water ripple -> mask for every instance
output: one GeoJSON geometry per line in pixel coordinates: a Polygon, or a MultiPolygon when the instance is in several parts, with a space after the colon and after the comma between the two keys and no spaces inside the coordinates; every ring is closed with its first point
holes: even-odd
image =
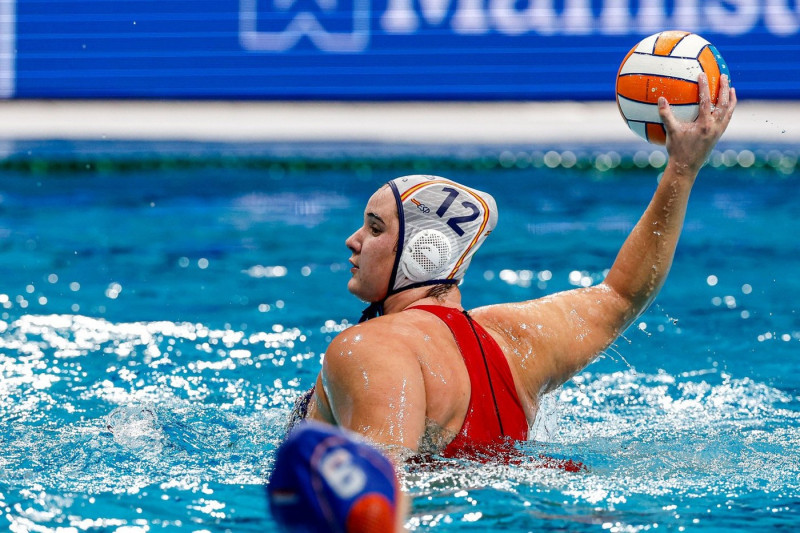
{"type": "MultiPolygon", "coordinates": [[[[274,529],[265,510],[261,484],[270,468],[274,449],[283,437],[284,425],[292,401],[318,370],[316,348],[340,328],[331,320],[307,331],[275,324],[257,332],[210,328],[196,323],[154,322],[118,323],[76,315],[23,316],[0,328],[0,413],[4,422],[0,440],[0,514],[20,531],[38,526],[77,528],[152,527],[181,528],[192,522],[245,531],[274,529]]],[[[425,468],[405,467],[403,485],[415,500],[408,523],[410,530],[445,529],[542,528],[545,523],[550,529],[640,531],[659,525],[677,530],[719,516],[722,524],[729,510],[750,508],[773,509],[763,522],[780,525],[797,516],[798,509],[790,503],[800,498],[800,415],[796,391],[782,390],[756,380],[702,367],[673,375],[666,372],[640,373],[633,369],[582,374],[543,402],[534,440],[519,446],[529,460],[515,464],[438,461],[425,468]],[[553,467],[553,458],[580,461],[586,469],[572,473],[553,467]]]]}

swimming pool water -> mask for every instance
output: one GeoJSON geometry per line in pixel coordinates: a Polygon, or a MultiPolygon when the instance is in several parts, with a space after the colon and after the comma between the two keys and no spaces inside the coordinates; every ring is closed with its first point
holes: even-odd
{"type": "MultiPolygon", "coordinates": [[[[359,316],[362,305],[347,293],[348,265],[344,240],[358,224],[366,200],[393,172],[272,172],[199,168],[183,171],[1,175],[0,190],[0,530],[33,531],[278,530],[267,509],[262,487],[292,399],[314,381],[327,342],[359,316]]],[[[606,354],[545,401],[532,441],[521,445],[531,462],[513,465],[444,461],[423,467],[406,467],[405,489],[414,497],[408,527],[418,531],[599,531],[793,529],[800,525],[800,301],[797,176],[768,169],[706,169],[696,185],[672,273],[656,303],[606,354]],[[582,461],[587,470],[573,474],[549,467],[543,456],[582,461]]],[[[499,226],[472,262],[463,290],[467,307],[532,298],[600,280],[655,187],[656,170],[593,172],[559,168],[445,173],[495,194],[500,210],[499,226]]]]}

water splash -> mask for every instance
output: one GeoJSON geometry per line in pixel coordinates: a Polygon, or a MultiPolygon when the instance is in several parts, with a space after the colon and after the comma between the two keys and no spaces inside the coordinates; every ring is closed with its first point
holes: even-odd
{"type": "Polygon", "coordinates": [[[651,530],[655,523],[674,529],[704,523],[737,506],[752,506],[754,500],[775,510],[770,519],[779,524],[796,520],[798,509],[790,503],[800,497],[800,467],[796,450],[800,448],[800,419],[796,397],[748,378],[740,379],[705,369],[676,376],[665,373],[641,374],[633,370],[602,374],[585,373],[542,403],[534,432],[536,439],[520,446],[530,460],[524,464],[478,464],[458,461],[428,472],[413,471],[405,480],[408,489],[416,498],[410,528],[470,529],[472,524],[495,528],[505,517],[515,516],[515,528],[564,528],[572,531],[595,530],[598,526],[615,531],[651,530]],[[555,467],[547,458],[569,458],[583,463],[587,469],[571,475],[555,467]],[[664,500],[676,503],[665,507],[664,500]],[[470,515],[479,509],[482,516],[470,515]]]}
{"type": "MultiPolygon", "coordinates": [[[[78,528],[153,527],[181,528],[192,522],[239,530],[275,530],[265,510],[261,484],[271,467],[272,453],[281,439],[290,404],[305,382],[312,380],[316,365],[304,365],[324,342],[330,325],[307,331],[281,326],[254,333],[173,322],[114,323],[75,315],[25,316],[6,324],[0,333],[0,414],[6,424],[0,436],[0,515],[20,530],[41,526],[78,528]],[[156,506],[158,514],[135,510],[156,506]]],[[[800,400],[796,395],[750,378],[736,377],[711,366],[674,374],[664,372],[642,373],[630,368],[616,372],[582,373],[565,387],[544,399],[531,441],[519,446],[527,461],[515,464],[438,461],[426,469],[406,467],[403,485],[414,499],[409,529],[543,529],[641,531],[658,525],[674,529],[707,523],[724,524],[737,509],[771,509],[762,523],[779,526],[797,519],[798,510],[791,502],[800,498],[800,469],[796,450],[800,448],[800,400]],[[562,458],[581,462],[587,468],[574,474],[555,467],[562,458]]]]}

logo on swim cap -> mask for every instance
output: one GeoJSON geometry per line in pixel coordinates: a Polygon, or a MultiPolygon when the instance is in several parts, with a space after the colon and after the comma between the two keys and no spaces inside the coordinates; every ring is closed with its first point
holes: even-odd
{"type": "Polygon", "coordinates": [[[440,274],[450,261],[452,254],[452,248],[449,240],[444,234],[436,230],[429,229],[421,231],[413,236],[402,253],[401,268],[406,277],[412,281],[419,282],[434,278],[440,274]]]}
{"type": "Polygon", "coordinates": [[[414,203],[421,212],[426,214],[430,212],[430,208],[416,200],[417,199],[412,198],[410,202],[414,203]]]}
{"type": "Polygon", "coordinates": [[[445,283],[456,283],[462,279],[473,255],[496,225],[497,219],[496,203],[491,195],[438,176],[412,175],[398,178],[389,182],[396,201],[400,223],[398,252],[389,289],[389,294],[418,286],[445,283]]]}

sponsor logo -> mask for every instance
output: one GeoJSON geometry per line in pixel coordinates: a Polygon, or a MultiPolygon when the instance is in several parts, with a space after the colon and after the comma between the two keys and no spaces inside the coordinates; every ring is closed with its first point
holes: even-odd
{"type": "Polygon", "coordinates": [[[599,36],[648,35],[667,27],[677,27],[690,32],[705,34],[742,35],[754,32],[762,24],[768,34],[784,37],[800,33],[800,13],[793,0],[774,0],[765,4],[760,0],[738,0],[734,2],[687,0],[680,7],[657,1],[645,8],[631,0],[606,1],[594,0],[568,2],[562,7],[556,2],[532,2],[516,3],[505,0],[391,0],[373,5],[372,0],[240,0],[239,16],[240,40],[244,48],[253,51],[284,52],[307,40],[320,51],[330,53],[362,53],[367,51],[372,35],[412,35],[437,27],[445,34],[468,36],[492,35],[521,36],[533,34],[544,36],[599,36]]]}
{"type": "Polygon", "coordinates": [[[241,43],[244,48],[253,51],[282,52],[295,47],[305,37],[320,51],[335,53],[355,53],[364,51],[369,43],[370,31],[370,0],[240,0],[239,21],[241,43]]]}
{"type": "Polygon", "coordinates": [[[426,214],[430,213],[430,208],[428,207],[424,204],[413,198],[412,197],[411,201],[422,213],[426,214]]]}

